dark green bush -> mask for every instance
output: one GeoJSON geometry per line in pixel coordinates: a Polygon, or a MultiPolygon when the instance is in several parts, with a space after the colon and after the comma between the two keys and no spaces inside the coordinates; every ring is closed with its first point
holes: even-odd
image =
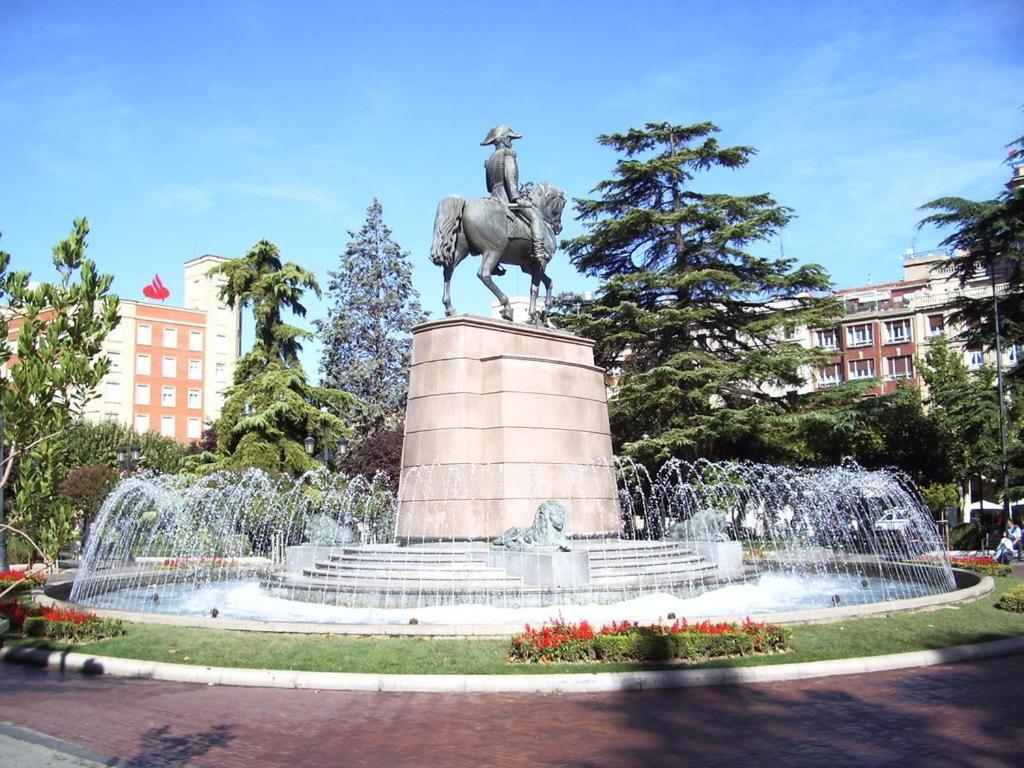
{"type": "Polygon", "coordinates": [[[22,627],[22,632],[28,637],[42,638],[48,635],[48,624],[47,620],[40,616],[29,616],[25,618],[22,627]]]}
{"type": "Polygon", "coordinates": [[[950,548],[954,550],[967,551],[975,551],[981,549],[981,543],[980,530],[979,526],[973,523],[964,523],[954,527],[950,532],[950,548]]]}
{"type": "Polygon", "coordinates": [[[1024,613],[1024,584],[1013,588],[1004,594],[997,603],[997,607],[1004,610],[1020,613],[1024,613]]]}

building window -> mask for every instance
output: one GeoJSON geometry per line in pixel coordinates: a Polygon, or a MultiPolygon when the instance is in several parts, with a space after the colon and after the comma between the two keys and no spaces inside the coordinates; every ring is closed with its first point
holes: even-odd
{"type": "Polygon", "coordinates": [[[890,379],[910,379],[914,377],[914,372],[913,357],[909,355],[887,358],[887,377],[890,379]]]}
{"type": "Polygon", "coordinates": [[[175,437],[175,420],[174,416],[161,416],[161,427],[160,431],[162,436],[171,438],[175,437]]]}
{"type": "Polygon", "coordinates": [[[147,384],[136,384],[136,405],[150,405],[150,386],[147,384]]]}
{"type": "Polygon", "coordinates": [[[112,372],[121,371],[121,357],[120,352],[108,352],[108,358],[110,365],[109,370],[112,372]]]}
{"type": "Polygon", "coordinates": [[[108,412],[104,414],[104,421],[108,423],[116,423],[118,420],[118,414],[116,413],[108,412]]]}
{"type": "Polygon", "coordinates": [[[853,360],[849,362],[850,379],[866,379],[875,377],[875,367],[873,358],[858,360],[853,360]]]}
{"type": "Polygon", "coordinates": [[[965,351],[968,362],[967,364],[969,369],[974,370],[980,369],[985,364],[984,354],[983,350],[977,349],[969,349],[965,351]]]}
{"type": "Polygon", "coordinates": [[[164,407],[174,407],[176,398],[176,388],[172,386],[163,386],[161,394],[161,405],[164,407]]]}
{"type": "Polygon", "coordinates": [[[199,389],[190,389],[188,391],[188,408],[193,409],[197,409],[201,407],[201,398],[199,389]]]}
{"type": "Polygon", "coordinates": [[[151,355],[139,354],[136,360],[136,374],[149,376],[151,372],[151,355]]]}
{"type": "Polygon", "coordinates": [[[197,330],[193,330],[189,332],[189,350],[196,351],[202,351],[202,332],[197,330]]]}
{"type": "Polygon", "coordinates": [[[848,347],[857,347],[870,346],[873,342],[873,338],[872,325],[869,323],[864,324],[848,326],[847,329],[848,347]]]}
{"type": "Polygon", "coordinates": [[[136,340],[138,344],[147,345],[152,345],[152,329],[150,325],[146,324],[141,324],[137,326],[137,336],[136,340]]]}
{"type": "Polygon", "coordinates": [[[942,335],[945,329],[943,315],[940,314],[936,315],[932,315],[928,316],[928,332],[930,336],[942,335]]]}
{"type": "Polygon", "coordinates": [[[842,368],[840,363],[823,366],[819,369],[819,386],[824,387],[836,386],[842,382],[842,368]]]}
{"type": "Polygon", "coordinates": [[[162,362],[162,376],[168,378],[174,378],[176,375],[176,358],[172,357],[163,357],[162,362]]]}
{"type": "Polygon", "coordinates": [[[169,348],[176,348],[177,344],[177,330],[174,328],[163,328],[163,346],[169,348]]]}
{"type": "Polygon", "coordinates": [[[905,343],[911,341],[911,322],[909,318],[899,319],[900,320],[885,321],[884,325],[886,344],[905,343]]]}
{"type": "Polygon", "coordinates": [[[105,399],[109,402],[120,402],[121,396],[120,382],[107,382],[105,386],[105,399]]]}
{"type": "Polygon", "coordinates": [[[201,380],[201,361],[197,360],[188,360],[188,378],[192,380],[201,380]]]}
{"type": "Polygon", "coordinates": [[[216,339],[216,345],[215,349],[216,353],[221,354],[226,354],[228,351],[227,336],[223,334],[217,334],[216,339]]]}
{"type": "Polygon", "coordinates": [[[135,417],[135,431],[140,434],[143,434],[149,431],[149,418],[148,414],[137,414],[135,417]]]}
{"type": "Polygon", "coordinates": [[[1019,363],[1020,359],[1021,345],[1009,345],[1005,351],[1005,360],[1008,365],[1015,366],[1019,363]]]}
{"type": "Polygon", "coordinates": [[[218,381],[224,380],[226,377],[226,368],[225,364],[221,363],[215,363],[215,376],[218,381]]]}
{"type": "Polygon", "coordinates": [[[838,349],[838,336],[836,329],[818,330],[817,333],[817,342],[819,347],[830,349],[838,349]]]}
{"type": "Polygon", "coordinates": [[[190,439],[197,439],[202,437],[202,427],[200,418],[189,417],[187,423],[187,437],[190,439]]]}

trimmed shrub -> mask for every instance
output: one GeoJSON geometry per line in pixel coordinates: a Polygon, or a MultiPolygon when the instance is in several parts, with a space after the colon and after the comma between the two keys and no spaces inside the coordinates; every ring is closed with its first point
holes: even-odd
{"type": "Polygon", "coordinates": [[[997,607],[1004,610],[1020,613],[1024,613],[1024,584],[1013,588],[1004,594],[997,603],[997,607]]]}

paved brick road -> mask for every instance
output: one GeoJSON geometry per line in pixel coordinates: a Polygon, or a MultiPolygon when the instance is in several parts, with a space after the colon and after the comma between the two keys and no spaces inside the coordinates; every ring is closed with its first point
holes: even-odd
{"type": "Polygon", "coordinates": [[[82,749],[111,758],[108,765],[187,766],[529,766],[720,766],[1021,766],[1024,759],[1006,749],[1009,742],[1020,744],[1019,698],[1014,687],[1024,681],[1024,656],[899,672],[788,683],[575,696],[383,694],[233,688],[54,674],[0,664],[0,720],[61,738],[82,749]]]}

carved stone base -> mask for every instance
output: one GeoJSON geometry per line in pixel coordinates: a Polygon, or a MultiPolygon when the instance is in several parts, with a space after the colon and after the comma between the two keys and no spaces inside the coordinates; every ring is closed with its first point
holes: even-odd
{"type": "Polygon", "coordinates": [[[567,333],[473,316],[455,316],[415,327],[399,499],[398,537],[403,542],[490,539],[514,526],[529,527],[540,503],[553,498],[567,509],[567,535],[618,535],[620,528],[603,371],[593,365],[593,342],[567,333]]]}

